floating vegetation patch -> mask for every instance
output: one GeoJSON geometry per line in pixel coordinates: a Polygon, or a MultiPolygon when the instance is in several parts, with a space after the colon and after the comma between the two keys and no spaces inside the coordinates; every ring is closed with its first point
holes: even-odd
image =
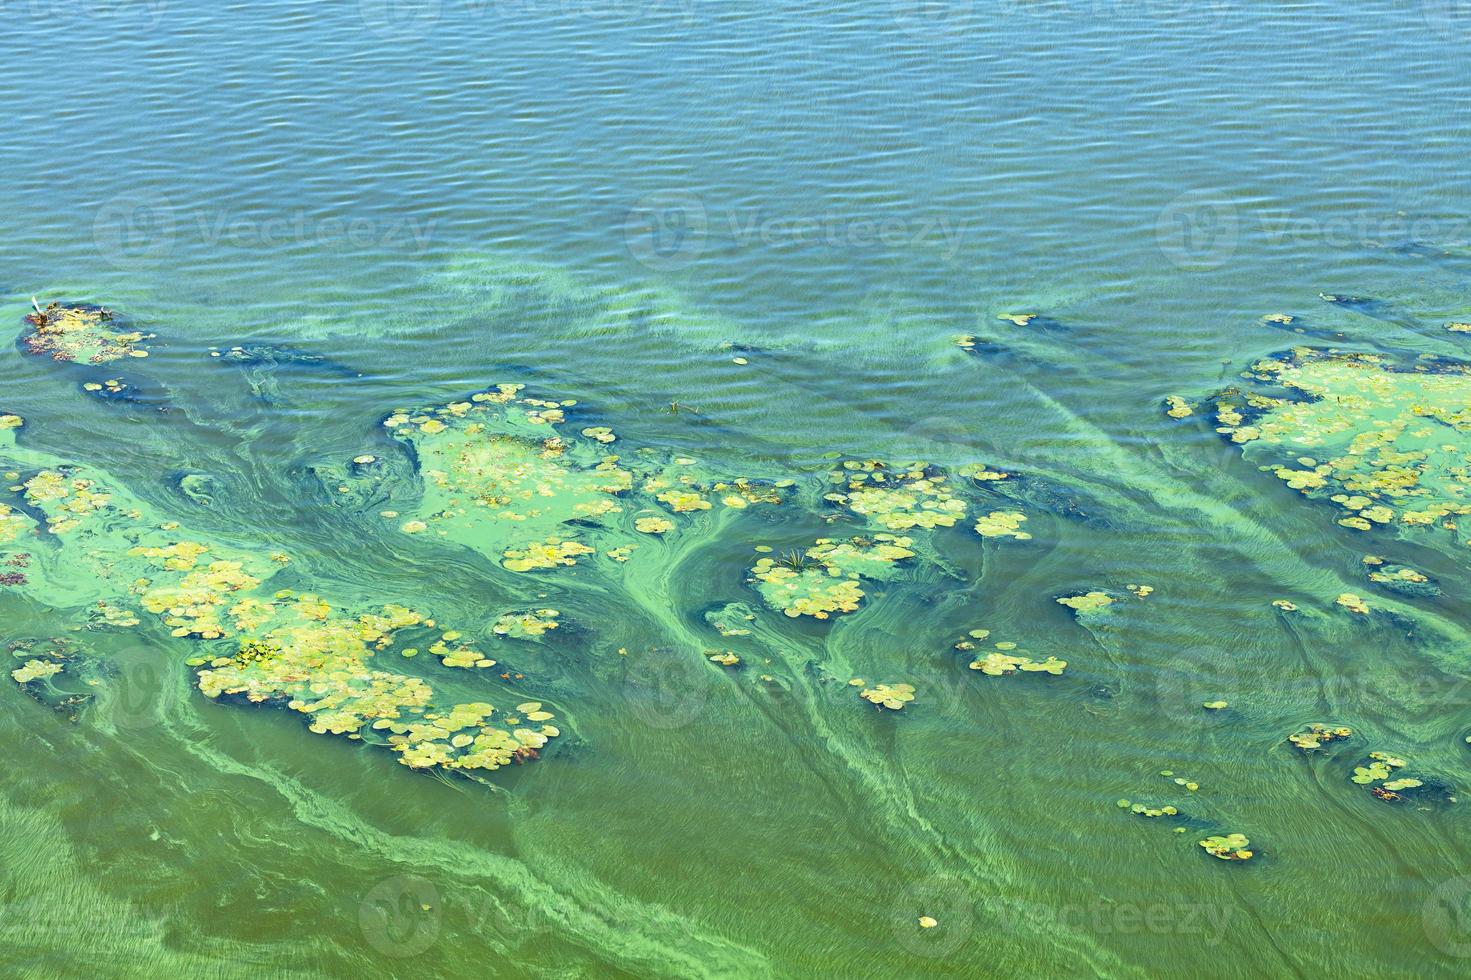
{"type": "Polygon", "coordinates": [[[1172,418],[1181,419],[1192,416],[1194,411],[1189,402],[1179,395],[1170,395],[1165,397],[1165,414],[1172,418]]]}
{"type": "Polygon", "coordinates": [[[1199,845],[1209,854],[1219,859],[1229,861],[1245,861],[1254,857],[1254,852],[1249,850],[1250,842],[1245,835],[1238,833],[1232,833],[1225,835],[1211,836],[1198,841],[1199,845]]]}
{"type": "Polygon", "coordinates": [[[99,364],[119,360],[126,357],[141,358],[149,356],[146,341],[152,339],[154,335],[129,329],[121,323],[115,313],[102,307],[76,305],[66,306],[53,302],[43,309],[36,305],[34,312],[24,318],[30,329],[21,338],[23,349],[33,354],[48,356],[57,361],[99,364]]]}
{"type": "Polygon", "coordinates": [[[1428,779],[1405,775],[1399,771],[1408,767],[1409,763],[1403,758],[1380,751],[1369,752],[1364,764],[1354,767],[1350,780],[1356,784],[1368,786],[1373,797],[1388,803],[1396,803],[1413,799],[1425,802],[1437,797],[1454,801],[1445,787],[1433,783],[1428,779]]]}
{"type": "Polygon", "coordinates": [[[1007,676],[1018,672],[1029,673],[1047,673],[1055,676],[1061,675],[1067,666],[1067,662],[1049,655],[1045,660],[1037,661],[1014,652],[1016,644],[1004,642],[996,644],[997,650],[975,660],[969,664],[969,668],[990,676],[1007,676]]]}
{"type": "Polygon", "coordinates": [[[1020,530],[1020,525],[1027,520],[1023,514],[1016,512],[994,511],[978,519],[974,527],[975,531],[983,537],[1008,537],[1020,540],[1027,540],[1032,537],[1031,533],[1020,530]]]}
{"type": "Polygon", "coordinates": [[[768,605],[792,618],[805,615],[827,620],[832,614],[857,611],[864,594],[858,583],[861,578],[886,579],[891,577],[895,563],[914,557],[910,538],[878,533],[872,538],[854,538],[847,541],[819,538],[812,548],[780,558],[762,557],[753,567],[751,581],[768,605]]]}
{"type": "Polygon", "coordinates": [[[897,683],[893,684],[878,684],[871,688],[866,687],[858,693],[861,698],[881,708],[897,711],[902,709],[915,699],[915,687],[906,683],[897,683]]]}
{"type": "Polygon", "coordinates": [[[557,609],[544,608],[522,612],[508,612],[500,616],[492,626],[492,631],[498,635],[514,638],[537,638],[558,627],[560,613],[557,609]]]}
{"type": "Polygon", "coordinates": [[[1100,613],[1105,610],[1115,602],[1115,597],[1106,591],[1098,590],[1093,590],[1088,592],[1071,596],[1060,597],[1056,599],[1058,603],[1073,610],[1076,615],[1083,616],[1100,613]]]}
{"type": "Polygon", "coordinates": [[[1130,801],[1129,799],[1119,799],[1116,805],[1121,809],[1126,809],[1136,815],[1148,818],[1157,818],[1161,816],[1174,816],[1179,814],[1179,810],[1172,805],[1152,806],[1148,804],[1130,801]]]}
{"type": "Polygon", "coordinates": [[[842,468],[829,473],[829,480],[842,488],[825,494],[825,499],[840,506],[878,526],[891,531],[905,531],[917,528],[953,527],[966,514],[966,501],[955,495],[943,473],[922,463],[894,466],[878,460],[847,460],[842,463],[842,468]]]}
{"type": "Polygon", "coordinates": [[[751,607],[744,603],[735,602],[726,604],[719,609],[708,611],[704,617],[706,622],[723,637],[750,636],[754,631],[747,625],[757,620],[757,614],[751,607]]]}
{"type": "Polygon", "coordinates": [[[1438,598],[1442,593],[1437,583],[1426,574],[1411,567],[1389,562],[1379,556],[1367,555],[1362,559],[1370,581],[1398,594],[1418,598],[1438,598]]]}
{"type": "Polygon", "coordinates": [[[1406,364],[1383,355],[1296,348],[1285,354],[1257,361],[1244,377],[1258,385],[1254,390],[1228,389],[1215,396],[1218,431],[1242,445],[1247,456],[1274,454],[1278,461],[1261,467],[1311,499],[1330,501],[1340,507],[1339,525],[1367,532],[1376,527],[1459,529],[1457,519],[1471,510],[1471,364],[1430,357],[1406,364]]]}
{"type": "Polygon", "coordinates": [[[1318,723],[1311,723],[1305,728],[1289,736],[1289,742],[1306,752],[1315,750],[1328,743],[1353,737],[1353,730],[1345,726],[1335,726],[1318,723]]]}

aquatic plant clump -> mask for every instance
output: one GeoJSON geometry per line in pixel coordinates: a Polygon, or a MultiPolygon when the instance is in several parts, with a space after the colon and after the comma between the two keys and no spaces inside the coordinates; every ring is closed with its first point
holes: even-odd
{"type": "Polygon", "coordinates": [[[825,499],[889,531],[905,531],[917,528],[953,527],[966,514],[967,502],[954,494],[944,474],[919,462],[895,466],[880,460],[847,460],[842,463],[842,469],[829,472],[829,481],[843,488],[825,494],[825,499]]]}
{"type": "Polygon", "coordinates": [[[1244,835],[1237,832],[1222,836],[1211,836],[1198,841],[1199,845],[1209,854],[1219,859],[1229,861],[1245,861],[1254,857],[1254,852],[1248,849],[1251,841],[1244,835]]]}
{"type": "Polygon", "coordinates": [[[1306,752],[1319,748],[1323,745],[1333,741],[1347,739],[1353,735],[1353,730],[1345,726],[1332,726],[1319,723],[1311,723],[1305,729],[1291,735],[1288,740],[1294,745],[1306,752]]]}
{"type": "Polygon", "coordinates": [[[1339,525],[1363,531],[1388,526],[1411,528],[1438,526],[1457,531],[1457,518],[1471,511],[1471,364],[1428,357],[1407,365],[1383,355],[1296,348],[1284,355],[1255,362],[1246,378],[1260,384],[1256,391],[1227,390],[1216,395],[1217,430],[1241,445],[1248,455],[1276,452],[1280,461],[1263,467],[1309,498],[1330,501],[1340,507],[1339,525]]]}
{"type": "Polygon", "coordinates": [[[804,552],[777,559],[762,557],[753,567],[751,580],[766,603],[791,618],[806,615],[825,620],[833,614],[857,611],[864,594],[858,582],[862,578],[884,579],[890,577],[894,563],[914,557],[910,538],[879,534],[870,539],[857,538],[846,541],[822,538],[804,552]]]}
{"type": "Polygon", "coordinates": [[[858,693],[861,698],[879,707],[897,711],[902,709],[915,698],[915,688],[911,685],[904,683],[878,684],[871,688],[866,688],[858,693]]]}
{"type": "Polygon", "coordinates": [[[1094,590],[1086,593],[1070,596],[1059,597],[1056,601],[1060,604],[1069,608],[1079,615],[1101,612],[1115,602],[1114,597],[1105,591],[1094,590]]]}
{"type": "Polygon", "coordinates": [[[57,361],[97,364],[119,360],[125,357],[143,358],[148,356],[146,342],[154,335],[122,328],[113,312],[101,307],[83,306],[65,306],[52,302],[44,309],[38,308],[24,319],[31,329],[22,337],[22,344],[29,353],[48,356],[57,361]]]}
{"type": "Polygon", "coordinates": [[[496,634],[513,638],[537,638],[558,627],[560,612],[555,609],[545,608],[523,612],[509,612],[500,616],[492,626],[492,631],[496,634]]]}
{"type": "Polygon", "coordinates": [[[1395,772],[1408,766],[1407,760],[1381,751],[1370,752],[1364,765],[1356,766],[1350,778],[1356,784],[1369,786],[1371,795],[1384,802],[1393,803],[1405,800],[1409,791],[1416,790],[1426,786],[1426,782],[1416,777],[1396,776],[1395,772]]]}

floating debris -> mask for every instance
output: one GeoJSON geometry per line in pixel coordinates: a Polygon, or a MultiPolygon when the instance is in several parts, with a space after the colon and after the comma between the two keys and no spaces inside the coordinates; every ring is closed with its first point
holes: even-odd
{"type": "Polygon", "coordinates": [[[1193,408],[1183,397],[1176,395],[1170,395],[1165,398],[1166,407],[1165,414],[1172,418],[1181,419],[1193,416],[1193,408]]]}

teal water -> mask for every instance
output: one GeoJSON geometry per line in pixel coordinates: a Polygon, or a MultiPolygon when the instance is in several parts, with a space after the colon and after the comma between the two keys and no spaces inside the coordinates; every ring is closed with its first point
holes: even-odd
{"type": "MultiPolygon", "coordinates": [[[[0,314],[19,336],[32,299],[106,304],[159,337],[147,360],[92,368],[0,354],[0,411],[24,416],[23,450],[92,467],[163,517],[249,553],[289,552],[293,587],[359,603],[399,601],[480,633],[505,609],[556,605],[567,628],[505,659],[556,712],[565,736],[539,760],[474,782],[407,771],[388,753],[312,733],[287,711],[207,700],[168,629],[84,630],[86,592],[0,593],[6,641],[68,635],[103,666],[76,712],[7,689],[0,712],[10,763],[0,781],[0,962],[6,975],[649,976],[1461,975],[1471,954],[1471,838],[1457,804],[1386,806],[1348,778],[1370,749],[1395,752],[1452,788],[1469,781],[1464,544],[1344,527],[1224,441],[1207,416],[1168,419],[1164,397],[1206,398],[1258,359],[1303,341],[1396,355],[1466,356],[1471,245],[1465,161],[1471,106],[1463,68],[1471,11],[1453,0],[1385,3],[951,2],[874,4],[653,2],[68,3],[0,3],[15,48],[0,95],[9,134],[0,150],[0,314]],[[336,491],[346,461],[366,451],[391,460],[395,510],[415,512],[412,459],[379,425],[395,408],[444,404],[501,381],[577,403],[569,430],[608,424],[624,445],[695,458],[710,472],[821,482],[836,455],[995,467],[1025,477],[1020,489],[978,489],[972,509],[1024,511],[1031,541],[978,538],[967,522],[933,533],[933,558],[829,624],[761,612],[754,638],[729,640],[708,629],[706,610],[761,599],[747,581],[755,543],[798,549],[831,529],[801,508],[688,521],[616,582],[576,568],[522,577],[454,537],[399,535],[371,491],[336,491]],[[1063,676],[983,677],[951,648],[976,626],[1069,662],[1063,676]],[[1401,596],[1366,579],[1365,553],[1429,572],[1443,596],[1401,596]],[[1307,757],[1282,740],[1311,721],[1353,726],[1357,739],[1307,757]],[[885,714],[855,698],[847,679],[915,684],[915,703],[885,714]],[[1108,621],[1078,620],[1053,600],[1098,588],[1124,597],[1108,621]],[[1245,832],[1259,853],[1244,864],[1212,861],[1196,839],[1245,832]],[[1143,819],[1117,809],[1118,798],[1179,805],[1185,819],[1143,819]],[[81,387],[117,376],[137,386],[137,400],[102,399],[81,387]],[[724,672],[698,654],[738,645],[746,668],[724,672]],[[1334,603],[1343,592],[1367,598],[1367,617],[1334,603]],[[1261,320],[1290,313],[1303,334],[1261,320]]],[[[472,699],[500,695],[499,676],[461,678],[420,657],[410,667],[472,699]]]]}

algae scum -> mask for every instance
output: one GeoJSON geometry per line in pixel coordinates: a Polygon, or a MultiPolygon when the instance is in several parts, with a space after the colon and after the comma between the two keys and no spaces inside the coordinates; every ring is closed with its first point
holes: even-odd
{"type": "MultiPolygon", "coordinates": [[[[1300,346],[1250,363],[1233,385],[1163,398],[1159,421],[1197,456],[1217,439],[1246,480],[1256,467],[1269,497],[1306,496],[1298,518],[1373,543],[1350,567],[1352,590],[1313,570],[1287,595],[1267,584],[1240,599],[1272,624],[1278,663],[1218,670],[1254,639],[1223,634],[1203,659],[1170,664],[1147,722],[1171,751],[1142,766],[1103,739],[1016,741],[1013,717],[1076,717],[1107,727],[1127,698],[1130,651],[1149,644],[1202,645],[1190,617],[1172,605],[1182,583],[1151,572],[1181,539],[1102,571],[1081,571],[1060,545],[1077,525],[1107,541],[1126,506],[1095,520],[1056,482],[994,459],[862,458],[834,445],[810,468],[755,462],[742,472],[626,434],[641,427],[562,392],[555,379],[498,378],[450,399],[384,405],[355,424],[357,444],[315,457],[292,512],[329,542],[318,555],[292,530],[229,521],[232,474],[176,472],[172,499],[46,437],[58,420],[0,409],[0,598],[16,623],[54,623],[53,632],[8,635],[11,680],[58,727],[105,713],[120,675],[116,639],[136,635],[159,673],[189,681],[172,718],[129,736],[139,750],[177,722],[191,751],[228,765],[185,715],[185,701],[232,711],[249,737],[332,740],[291,750],[310,779],[344,764],[338,744],[414,769],[365,764],[362,792],[392,800],[434,778],[463,796],[462,814],[485,814],[520,776],[546,781],[545,811],[601,808],[577,784],[608,788],[627,774],[595,772],[610,758],[677,779],[686,765],[715,774],[771,751],[839,807],[809,817],[886,852],[882,940],[923,966],[970,949],[984,896],[1005,895],[977,843],[939,830],[935,813],[976,807],[970,779],[983,779],[1001,807],[1022,784],[1076,836],[1057,859],[1083,867],[1102,837],[1189,865],[1202,888],[1231,890],[1230,874],[1290,873],[1310,860],[1292,830],[1362,801],[1424,826],[1455,811],[1468,747],[1457,704],[1430,699],[1430,746],[1333,695],[1283,696],[1291,651],[1330,649],[1347,628],[1450,677],[1462,667],[1465,635],[1441,587],[1471,551],[1471,364],[1449,358],[1300,346]],[[1007,766],[1042,748],[1087,754],[1108,789],[1081,791],[1063,768],[1024,777],[1007,766]],[[1295,787],[1279,821],[1249,806],[1264,780],[1295,787]],[[623,757],[624,714],[654,734],[623,757]],[[1247,765],[1222,747],[1233,731],[1252,740],[1247,765]],[[926,726],[957,715],[970,720],[959,728],[926,726]]],[[[588,882],[599,845],[576,839],[574,870],[537,859],[557,830],[519,856],[473,866],[495,895],[497,933],[519,934],[533,913],[563,942],[634,970],[747,974],[767,972],[763,955],[711,928],[694,931],[631,883],[627,897],[588,882]]],[[[162,425],[168,390],[144,371],[165,356],[215,361],[269,422],[281,388],[258,364],[319,358],[280,350],[184,350],[106,306],[36,303],[17,342],[46,378],[139,425],[162,425]]],[[[701,812],[701,837],[738,839],[753,854],[771,801],[753,784],[746,811],[701,812]]],[[[283,792],[305,825],[334,826],[342,817],[290,777],[283,792]]],[[[404,845],[354,823],[347,838],[387,854],[404,845]]],[[[397,957],[411,947],[362,925],[370,947],[397,957]]],[[[454,839],[464,826],[422,815],[430,836],[454,839]]],[[[407,847],[406,869],[455,861],[407,847]]],[[[1040,935],[1086,935],[1030,918],[1040,935]]],[[[1028,852],[1027,829],[995,848],[1028,852]]],[[[762,907],[760,894],[737,890],[730,903],[762,907]]],[[[1145,888],[1172,876],[1145,864],[1145,888]]],[[[1001,318],[1029,330],[1033,315],[1001,318]]]]}

